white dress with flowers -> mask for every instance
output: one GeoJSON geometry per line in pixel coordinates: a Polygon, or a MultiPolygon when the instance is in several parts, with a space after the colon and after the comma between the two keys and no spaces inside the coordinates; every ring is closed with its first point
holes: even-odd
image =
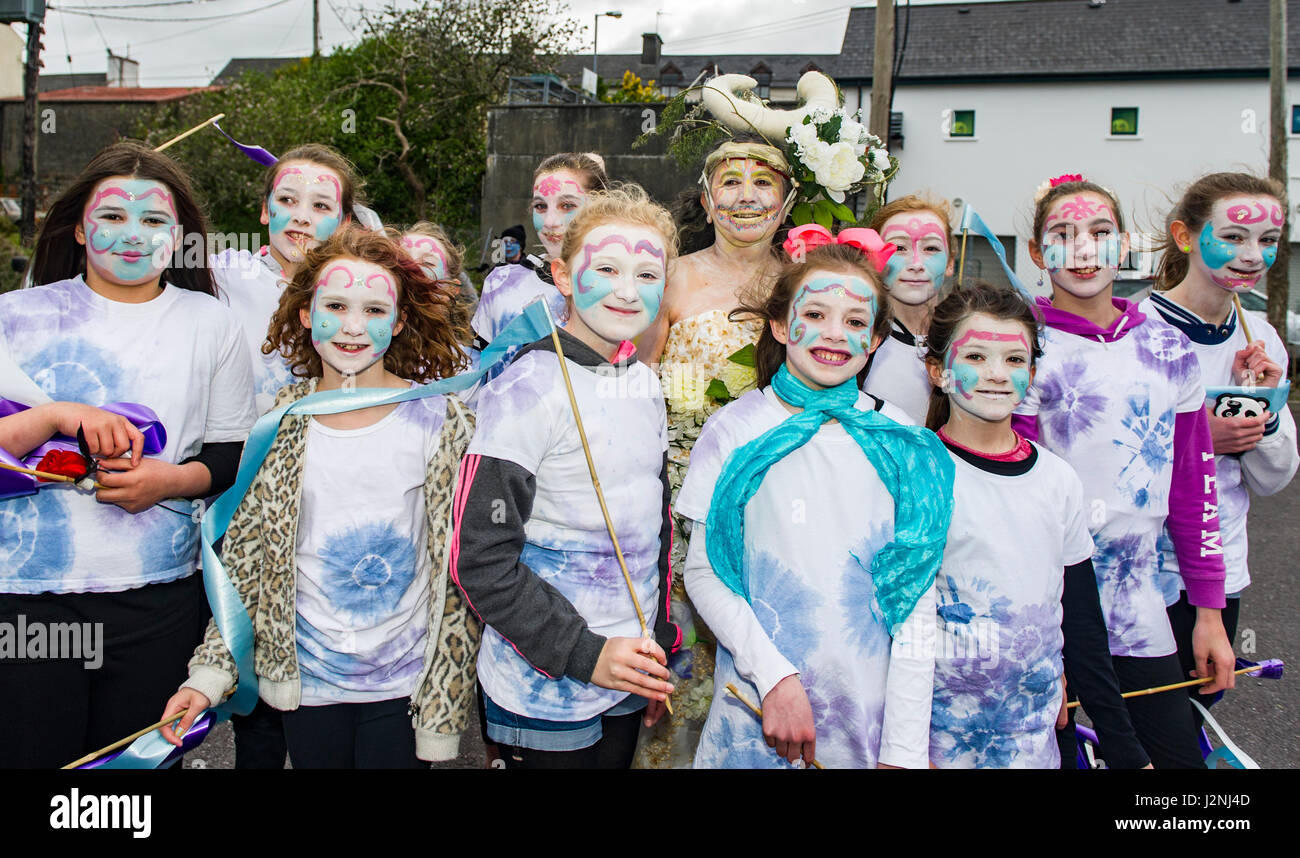
{"type": "MultiPolygon", "coordinates": [[[[733,399],[756,387],[753,367],[729,359],[757,342],[762,329],[762,322],[731,322],[726,310],[712,309],[681,320],[671,325],[661,360],[660,376],[667,402],[669,448],[668,470],[674,506],[689,464],[690,453],[706,419],[727,402],[708,395],[707,390],[715,379],[723,384],[733,399]]],[[[673,574],[672,617],[683,628],[683,648],[669,661],[675,675],[674,715],[664,716],[654,730],[643,730],[634,766],[640,768],[687,768],[692,765],[695,748],[712,698],[715,641],[690,610],[682,578],[689,538],[681,517],[673,515],[671,556],[673,574]]]]}

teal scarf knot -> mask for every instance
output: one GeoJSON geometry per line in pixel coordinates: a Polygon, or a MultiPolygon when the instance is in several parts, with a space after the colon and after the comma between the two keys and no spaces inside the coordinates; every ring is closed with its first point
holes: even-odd
{"type": "Polygon", "coordinates": [[[869,570],[874,582],[877,601],[892,636],[907,618],[920,598],[931,586],[940,566],[952,509],[954,465],[938,437],[924,428],[900,425],[876,412],[857,409],[858,389],[853,377],[835,387],[817,391],[793,376],[784,363],[772,380],[773,391],[786,403],[804,409],[733,452],[727,459],[715,487],[706,524],[708,556],[715,573],[728,588],[750,601],[748,574],[744,561],[744,510],[772,465],[809,441],[827,420],[837,419],[865,453],[895,503],[894,539],[873,556],[869,570]]]}

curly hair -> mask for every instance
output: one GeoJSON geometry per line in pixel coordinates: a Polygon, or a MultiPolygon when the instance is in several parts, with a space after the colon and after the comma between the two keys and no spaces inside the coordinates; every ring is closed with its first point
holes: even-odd
{"type": "Polygon", "coordinates": [[[384,368],[402,378],[422,382],[452,376],[470,365],[462,344],[471,338],[467,310],[456,299],[455,289],[446,281],[433,281],[390,234],[349,226],[336,231],[326,242],[308,252],[305,259],[283,293],[271,321],[268,338],[261,348],[265,355],[277,352],[287,359],[296,377],[320,377],[323,365],[312,341],[310,329],[303,325],[299,314],[310,309],[321,273],[330,262],[341,257],[373,263],[391,274],[398,284],[398,319],[404,324],[383,357],[384,368]]]}
{"type": "MultiPolygon", "coordinates": [[[[942,367],[953,339],[961,324],[971,315],[982,314],[1000,320],[1017,321],[1024,324],[1029,337],[1031,366],[1043,355],[1039,334],[1039,322],[1034,309],[1022,295],[1014,289],[996,286],[982,281],[976,281],[965,288],[953,291],[935,307],[926,341],[928,349],[925,361],[942,367]]],[[[947,394],[938,387],[932,387],[925,426],[935,432],[949,421],[952,406],[947,394]]]]}
{"type": "Polygon", "coordinates": [[[850,245],[827,244],[808,251],[801,262],[789,261],[783,268],[773,288],[764,301],[744,304],[729,314],[731,320],[760,319],[765,323],[755,353],[755,367],[760,389],[768,385],[786,359],[786,346],[778,341],[772,332],[770,323],[775,320],[784,323],[788,320],[791,306],[801,284],[814,271],[828,271],[859,276],[870,283],[876,295],[877,313],[872,324],[872,339],[878,341],[889,335],[892,317],[882,278],[863,253],[850,245]]]}

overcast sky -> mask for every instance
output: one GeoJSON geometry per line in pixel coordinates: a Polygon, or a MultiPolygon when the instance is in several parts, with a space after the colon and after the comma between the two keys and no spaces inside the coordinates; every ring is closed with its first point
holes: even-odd
{"type": "MultiPolygon", "coordinates": [[[[311,52],[311,0],[50,0],[55,8],[47,11],[43,73],[105,71],[107,46],[117,54],[125,53],[140,62],[140,84],[146,86],[206,85],[232,57],[301,57],[311,52]],[[233,16],[204,22],[198,19],[225,15],[233,16]],[[95,13],[94,17],[73,13],[81,10],[95,13]]],[[[568,13],[587,27],[576,50],[591,51],[593,14],[605,11],[623,11],[622,19],[600,19],[600,53],[639,53],[641,33],[656,31],[656,13],[666,52],[699,54],[733,52],[838,53],[849,8],[874,3],[839,0],[708,0],[568,0],[568,13]],[[758,26],[775,23],[766,33],[758,26]]],[[[352,42],[359,9],[387,6],[387,0],[320,0],[323,52],[352,42]]],[[[919,6],[940,0],[913,0],[919,6]]],[[[398,0],[399,5],[415,5],[408,0],[398,0]]],[[[964,0],[971,4],[993,0],[964,0]]]]}

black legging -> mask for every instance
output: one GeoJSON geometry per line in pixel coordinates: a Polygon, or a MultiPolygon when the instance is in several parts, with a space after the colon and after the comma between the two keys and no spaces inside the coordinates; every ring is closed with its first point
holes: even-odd
{"type": "Polygon", "coordinates": [[[295,769],[403,769],[429,768],[429,764],[416,757],[414,729],[408,711],[409,697],[375,702],[304,706],[282,713],[283,730],[291,763],[295,769]]]}
{"type": "Polygon", "coordinates": [[[506,745],[498,745],[507,769],[629,769],[635,752],[643,710],[619,716],[603,716],[601,720],[602,738],[593,745],[586,748],[568,751],[543,751],[506,745]]]}

